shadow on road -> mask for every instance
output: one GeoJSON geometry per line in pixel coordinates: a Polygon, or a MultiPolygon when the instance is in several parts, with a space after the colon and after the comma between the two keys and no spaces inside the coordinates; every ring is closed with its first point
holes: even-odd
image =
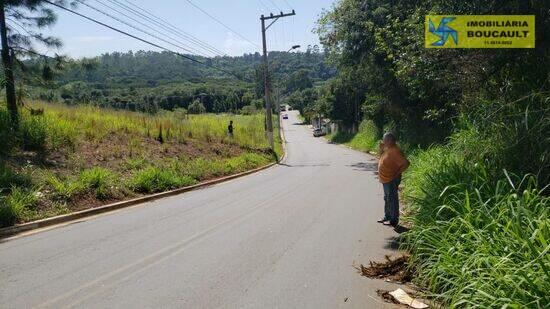
{"type": "MultiPolygon", "coordinates": [[[[384,247],[384,248],[392,250],[398,250],[401,243],[401,235],[397,235],[386,239],[387,243],[384,247]]],[[[401,234],[406,232],[410,230],[410,229],[401,225],[397,225],[399,226],[394,227],[394,231],[399,234],[401,234]]]]}
{"type": "Polygon", "coordinates": [[[384,248],[387,249],[393,250],[395,251],[399,249],[400,242],[399,237],[400,236],[393,236],[395,237],[386,238],[387,242],[385,246],[384,244],[384,248]]]}
{"type": "Polygon", "coordinates": [[[353,168],[354,170],[361,171],[377,171],[378,169],[378,163],[364,162],[359,162],[354,164],[348,165],[348,166],[353,168]]]}

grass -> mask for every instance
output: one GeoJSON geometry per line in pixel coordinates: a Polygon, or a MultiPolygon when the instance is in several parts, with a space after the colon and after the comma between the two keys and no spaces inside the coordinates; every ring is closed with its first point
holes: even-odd
{"type": "Polygon", "coordinates": [[[109,198],[114,196],[114,185],[117,177],[114,173],[104,168],[98,167],[93,168],[85,170],[80,173],[79,180],[82,188],[87,189],[93,191],[98,199],[103,200],[109,199],[109,198]]]}
{"type": "Polygon", "coordinates": [[[492,174],[483,164],[465,160],[464,155],[449,146],[439,146],[414,154],[411,159],[412,165],[406,175],[405,196],[410,204],[412,227],[403,237],[403,246],[412,253],[411,261],[416,270],[418,284],[426,287],[439,302],[449,307],[510,308],[545,308],[550,302],[550,254],[550,225],[549,212],[550,200],[538,188],[535,177],[529,176],[518,178],[501,171],[499,179],[493,179],[492,174]]]}
{"type": "Polygon", "coordinates": [[[48,135],[50,139],[50,144],[54,147],[67,144],[74,144],[78,141],[82,141],[82,136],[86,141],[96,142],[109,137],[112,133],[124,132],[136,137],[158,138],[161,131],[164,142],[174,141],[183,143],[187,140],[195,139],[210,142],[219,142],[230,143],[255,149],[262,149],[267,147],[263,131],[258,129],[263,127],[263,117],[259,115],[246,115],[212,114],[190,115],[184,118],[174,116],[172,112],[165,112],[154,115],[125,111],[107,111],[99,108],[88,106],[71,107],[67,106],[35,103],[36,107],[45,109],[45,122],[48,127],[48,135]],[[234,120],[235,134],[231,139],[226,133],[227,125],[230,120],[234,120]]]}
{"type": "Polygon", "coordinates": [[[371,152],[376,153],[378,150],[378,144],[380,140],[380,131],[376,127],[372,121],[365,120],[360,124],[358,133],[352,134],[353,133],[340,132],[326,136],[331,142],[339,144],[344,144],[354,149],[366,152],[371,152]]]}
{"type": "Polygon", "coordinates": [[[37,202],[38,198],[34,191],[25,189],[18,187],[13,187],[10,191],[9,195],[3,197],[0,201],[0,226],[8,226],[13,224],[22,218],[29,217],[29,213],[33,211],[33,209],[37,202]]]}
{"type": "MultiPolygon", "coordinates": [[[[550,301],[550,201],[548,195],[548,139],[540,139],[549,124],[548,118],[522,113],[516,121],[499,122],[481,129],[468,124],[451,136],[446,144],[410,151],[408,156],[412,164],[405,175],[403,195],[407,205],[405,223],[411,230],[401,235],[402,249],[411,252],[410,264],[415,273],[415,282],[431,298],[444,307],[459,308],[548,308],[550,301]]],[[[376,152],[379,132],[372,123],[364,121],[357,135],[341,133],[327,137],[333,142],[344,144],[358,150],[376,152]]]]}
{"type": "MultiPolygon", "coordinates": [[[[29,105],[36,109],[44,109],[44,115],[30,115],[27,110],[21,110],[21,126],[15,133],[11,130],[5,109],[0,108],[0,141],[6,146],[1,149],[0,180],[0,227],[97,206],[109,201],[113,201],[194,184],[201,181],[249,170],[267,164],[276,158],[269,150],[263,130],[265,121],[262,115],[237,115],[223,114],[183,115],[166,111],[155,115],[125,111],[119,111],[86,106],[69,106],[34,102],[29,105]],[[234,135],[229,137],[226,131],[230,120],[234,121],[234,135]]],[[[276,155],[282,155],[280,140],[277,134],[276,155]]]]}
{"type": "Polygon", "coordinates": [[[192,177],[185,175],[180,176],[171,170],[160,169],[155,167],[150,167],[135,174],[131,182],[131,188],[137,192],[151,193],[164,191],[173,189],[194,184],[197,182],[192,177]]]}

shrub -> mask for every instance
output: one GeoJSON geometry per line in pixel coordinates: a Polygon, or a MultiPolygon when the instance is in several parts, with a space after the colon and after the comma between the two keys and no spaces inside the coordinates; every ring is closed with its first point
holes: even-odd
{"type": "Polygon", "coordinates": [[[18,187],[13,187],[10,194],[6,197],[0,200],[0,227],[10,226],[18,222],[27,215],[27,212],[31,211],[33,207],[37,201],[37,197],[34,191],[28,190],[23,189],[18,187]]]}
{"type": "Polygon", "coordinates": [[[150,167],[135,174],[131,182],[132,189],[138,192],[143,192],[148,193],[165,191],[179,187],[189,185],[196,183],[194,179],[188,176],[179,176],[173,171],[169,169],[162,169],[154,167],[150,167]]]}
{"type": "Polygon", "coordinates": [[[81,173],[79,178],[83,188],[89,189],[95,191],[96,197],[101,200],[108,199],[114,195],[114,189],[115,175],[110,171],[106,169],[97,167],[91,169],[85,170],[81,173]]]}

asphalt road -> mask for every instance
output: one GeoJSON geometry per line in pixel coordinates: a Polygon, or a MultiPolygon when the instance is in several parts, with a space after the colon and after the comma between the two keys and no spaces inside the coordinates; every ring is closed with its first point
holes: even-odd
{"type": "Polygon", "coordinates": [[[299,124],[295,112],[290,112],[290,119],[284,120],[288,151],[286,163],[249,176],[177,196],[166,198],[26,236],[0,242],[0,308],[279,308],[384,308],[393,306],[380,302],[375,289],[393,287],[387,283],[360,276],[354,266],[393,253],[392,239],[397,235],[392,229],[375,222],[382,215],[383,203],[381,186],[375,177],[376,159],[341,146],[328,144],[324,138],[313,138],[310,129],[299,124]]]}

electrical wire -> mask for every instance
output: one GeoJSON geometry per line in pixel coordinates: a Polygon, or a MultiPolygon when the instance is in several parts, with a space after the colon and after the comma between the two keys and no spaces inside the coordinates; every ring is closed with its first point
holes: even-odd
{"type": "Polygon", "coordinates": [[[281,8],[272,0],[267,0],[272,4],[274,5],[272,6],[276,6],[274,7],[278,9],[278,10],[282,12],[281,8]]]}
{"type": "Polygon", "coordinates": [[[261,47],[258,44],[254,43],[224,23],[215,17],[213,16],[203,9],[190,0],[186,0],[187,2],[206,15],[227,29],[243,39],[247,42],[259,48],[261,47]]]}
{"type": "Polygon", "coordinates": [[[263,6],[267,11],[271,11],[270,10],[266,4],[261,0],[258,0],[258,3],[262,4],[260,5],[263,6]]]}
{"type": "Polygon", "coordinates": [[[127,3],[133,7],[131,7],[117,0],[108,0],[109,2],[114,3],[120,7],[124,8],[130,11],[135,15],[139,16],[152,22],[162,28],[188,41],[200,46],[203,50],[207,50],[220,56],[225,56],[225,53],[203,41],[188,33],[184,31],[179,29],[175,26],[150,12],[143,8],[127,0],[123,0],[127,3]]]}
{"type": "Polygon", "coordinates": [[[173,46],[190,53],[191,53],[192,55],[193,51],[185,47],[175,44],[149,32],[135,26],[130,23],[125,21],[106,12],[87,3],[82,0],[75,0],[78,2],[90,8],[91,9],[119,22],[138,31],[155,38],[163,42],[173,46]]]}
{"type": "Polygon", "coordinates": [[[111,10],[131,20],[132,20],[149,29],[156,32],[161,35],[162,35],[168,39],[179,44],[180,44],[186,48],[197,54],[205,57],[209,57],[208,55],[198,50],[193,47],[188,46],[168,35],[164,34],[160,32],[156,29],[136,19],[131,16],[129,16],[123,12],[122,12],[117,9],[112,7],[100,0],[94,0],[97,2],[111,10]]]}
{"type": "Polygon", "coordinates": [[[289,8],[292,9],[293,9],[292,5],[286,0],[284,0],[284,1],[289,8]]]}

